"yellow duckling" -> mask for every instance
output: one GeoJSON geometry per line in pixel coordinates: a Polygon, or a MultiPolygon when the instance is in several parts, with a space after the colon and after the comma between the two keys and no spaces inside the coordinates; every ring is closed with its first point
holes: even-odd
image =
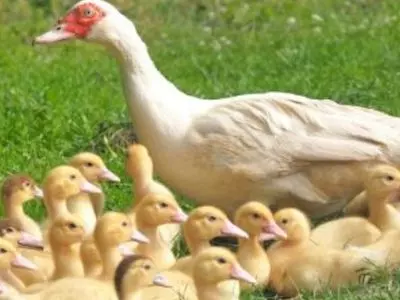
{"type": "Polygon", "coordinates": [[[389,203],[400,196],[400,173],[396,168],[386,165],[382,165],[372,169],[366,181],[366,186],[365,190],[368,203],[369,216],[368,219],[356,216],[342,218],[325,223],[315,228],[311,234],[311,239],[318,244],[327,246],[338,249],[342,249],[347,245],[353,245],[358,246],[367,245],[374,242],[381,236],[382,232],[392,229],[400,229],[400,213],[389,203]]]}
{"type": "Polygon", "coordinates": [[[267,254],[270,260],[271,266],[270,284],[276,291],[279,294],[286,297],[294,297],[302,290],[318,291],[326,287],[336,288],[350,284],[358,283],[361,275],[358,271],[364,268],[367,269],[372,266],[367,259],[375,260],[375,253],[369,253],[365,256],[353,254],[349,252],[342,250],[333,249],[317,245],[310,240],[310,223],[307,217],[299,210],[292,208],[288,208],[277,211],[274,216],[276,223],[288,234],[286,239],[275,243],[268,249],[267,254]]]}
{"type": "MultiPolygon", "coordinates": [[[[281,238],[285,239],[287,236],[285,232],[276,224],[270,209],[263,204],[259,202],[252,201],[245,204],[238,208],[235,214],[235,223],[249,234],[249,238],[239,238],[239,247],[236,255],[241,266],[255,278],[258,286],[264,286],[268,283],[270,271],[270,265],[268,257],[264,249],[261,244],[261,242],[277,238],[281,238]]],[[[241,290],[250,288],[249,283],[241,282],[240,286],[241,290]]]]}

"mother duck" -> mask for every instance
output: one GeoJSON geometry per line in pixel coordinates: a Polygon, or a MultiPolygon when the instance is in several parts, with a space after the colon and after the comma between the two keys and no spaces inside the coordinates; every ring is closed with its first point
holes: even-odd
{"type": "Polygon", "coordinates": [[[103,45],[113,54],[119,63],[123,80],[124,93],[135,129],[141,143],[147,147],[153,159],[156,172],[168,186],[200,204],[214,204],[230,214],[242,203],[252,200],[261,201],[275,209],[287,206],[292,206],[302,209],[313,217],[323,216],[338,210],[363,190],[364,176],[372,165],[383,162],[390,162],[398,166],[400,159],[400,119],[374,110],[355,106],[342,105],[330,100],[320,100],[287,93],[274,92],[242,95],[209,101],[185,94],[161,74],[153,62],[144,43],[132,22],[109,3],[101,0],[85,0],[77,3],[57,23],[51,30],[35,38],[35,44],[47,44],[76,39],[103,45]]]}

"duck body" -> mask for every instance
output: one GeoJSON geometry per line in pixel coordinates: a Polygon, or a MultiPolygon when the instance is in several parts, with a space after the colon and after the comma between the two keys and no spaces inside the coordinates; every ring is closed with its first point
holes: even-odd
{"type": "Polygon", "coordinates": [[[154,161],[155,171],[167,185],[202,205],[211,204],[231,212],[245,201],[261,199],[266,203],[278,207],[287,206],[283,199],[291,195],[295,206],[316,217],[336,211],[362,191],[359,169],[363,171],[370,163],[387,160],[395,164],[400,164],[400,122],[397,118],[372,109],[339,104],[333,101],[313,99],[288,93],[273,92],[243,95],[209,101],[190,96],[181,91],[164,77],[155,66],[133,23],[108,2],[97,0],[79,1],[67,14],[71,17],[62,18],[60,25],[66,25],[60,31],[52,30],[36,38],[35,43],[48,44],[77,38],[90,42],[102,44],[116,57],[120,64],[125,96],[138,137],[148,149],[154,161]],[[83,7],[93,10],[90,22],[73,23],[88,17],[82,15],[83,7]],[[80,26],[86,26],[84,34],[73,29],[80,26]],[[321,177],[329,170],[330,175],[321,177]]]}

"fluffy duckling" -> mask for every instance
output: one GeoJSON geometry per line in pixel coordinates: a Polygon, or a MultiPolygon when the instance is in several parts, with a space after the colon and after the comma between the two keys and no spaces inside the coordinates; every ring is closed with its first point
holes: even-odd
{"type": "Polygon", "coordinates": [[[11,271],[11,267],[28,269],[29,270],[35,270],[38,268],[32,262],[17,252],[17,250],[11,243],[4,239],[0,237],[0,278],[9,285],[14,286],[17,290],[22,291],[26,288],[25,287],[24,283],[11,271]]]}
{"type": "MultiPolygon", "coordinates": [[[[270,265],[268,257],[264,249],[261,244],[261,242],[278,238],[285,239],[287,236],[285,232],[277,225],[269,208],[259,202],[252,201],[241,206],[235,213],[235,223],[249,234],[249,238],[239,238],[239,244],[237,253],[237,257],[240,264],[247,271],[256,279],[258,285],[263,286],[267,284],[268,282],[270,271],[270,265]]],[[[240,286],[241,290],[250,288],[249,284],[241,281],[240,286]]]]}
{"type": "Polygon", "coordinates": [[[128,216],[122,213],[114,212],[107,212],[98,219],[96,227],[93,236],[102,261],[102,272],[97,278],[104,281],[112,281],[114,276],[115,271],[118,265],[123,258],[120,249],[120,245],[132,240],[139,243],[149,243],[149,239],[139,231],[135,230],[128,216]]]}
{"type": "Polygon", "coordinates": [[[149,194],[144,197],[136,207],[136,222],[137,228],[149,238],[150,243],[146,244],[141,244],[136,247],[135,253],[148,256],[152,258],[156,265],[160,270],[164,270],[168,269],[175,264],[176,260],[172,251],[164,240],[160,238],[159,227],[165,224],[175,223],[178,224],[185,222],[187,219],[187,215],[182,210],[176,200],[172,197],[161,194],[149,194]]]}
{"type": "MultiPolygon", "coordinates": [[[[67,202],[67,204],[69,211],[81,217],[85,224],[85,232],[89,235],[93,234],[97,219],[103,212],[105,201],[104,192],[93,194],[81,193],[71,198],[67,202]]],[[[96,154],[88,152],[84,152],[78,154],[71,158],[69,165],[77,168],[88,181],[100,188],[99,182],[104,181],[119,182],[121,179],[108,169],[102,159],[96,154]]]]}
{"type": "Polygon", "coordinates": [[[168,280],[165,276],[157,273],[157,269],[154,263],[150,258],[140,255],[130,255],[123,259],[116,270],[114,280],[114,285],[118,296],[120,300],[139,300],[144,299],[141,294],[141,290],[146,287],[154,285],[164,287],[170,287],[168,280]]]}
{"type": "Polygon", "coordinates": [[[85,237],[84,224],[80,217],[71,215],[67,216],[60,215],[54,220],[49,229],[49,241],[55,269],[51,279],[55,280],[66,277],[84,277],[84,270],[82,262],[80,258],[80,246],[85,237]]]}
{"type": "Polygon", "coordinates": [[[373,266],[369,264],[368,259],[375,260],[374,253],[370,253],[366,256],[357,255],[344,251],[317,245],[310,240],[310,223],[307,217],[299,210],[292,208],[286,208],[275,213],[274,217],[277,223],[287,234],[287,239],[276,242],[268,249],[267,254],[271,264],[270,285],[281,295],[288,297],[293,297],[297,295],[300,290],[318,291],[326,287],[336,288],[350,284],[358,283],[361,275],[358,270],[367,269],[373,266]]]}
{"type": "Polygon", "coordinates": [[[5,217],[11,220],[25,232],[32,234],[38,238],[42,238],[42,233],[39,225],[30,217],[24,213],[23,204],[35,198],[43,198],[43,191],[38,187],[36,183],[30,176],[23,174],[16,174],[7,177],[2,186],[2,200],[5,213],[5,217]]]}
{"type": "Polygon", "coordinates": [[[255,284],[256,282],[255,278],[251,275],[240,265],[235,256],[235,255],[228,250],[220,247],[209,247],[198,254],[194,260],[193,276],[197,292],[197,300],[225,300],[232,299],[230,295],[226,295],[225,290],[221,290],[222,283],[228,280],[239,280],[251,284],[255,284]]]}
{"type": "Polygon", "coordinates": [[[178,259],[176,263],[171,269],[180,271],[190,276],[192,275],[193,259],[200,251],[211,246],[210,242],[213,239],[220,236],[231,236],[246,239],[249,237],[247,233],[237,226],[232,223],[224,212],[217,208],[212,206],[202,206],[193,210],[189,215],[188,219],[183,225],[183,233],[190,255],[182,258],[178,259]]]}
{"type": "Polygon", "coordinates": [[[313,241],[321,245],[325,245],[333,248],[342,249],[347,245],[361,246],[370,244],[374,242],[380,237],[381,233],[391,229],[400,229],[400,213],[389,203],[400,196],[400,172],[394,167],[387,165],[382,165],[372,169],[366,181],[366,185],[365,192],[368,203],[369,219],[355,216],[342,218],[325,223],[319,226],[312,231],[311,238],[313,241]]]}
{"type": "Polygon", "coordinates": [[[51,170],[46,177],[43,185],[44,195],[44,201],[50,222],[52,221],[59,215],[69,215],[70,213],[67,207],[67,200],[72,197],[77,195],[83,192],[88,193],[102,193],[101,189],[87,181],[79,170],[73,167],[61,165],[51,170]]]}
{"type": "MultiPolygon", "coordinates": [[[[173,193],[164,185],[153,179],[154,176],[153,171],[153,162],[146,147],[140,144],[133,144],[128,147],[127,152],[127,158],[125,164],[125,168],[127,173],[132,179],[134,183],[132,187],[136,200],[133,205],[130,215],[134,223],[136,214],[135,211],[136,205],[147,195],[151,193],[170,196],[172,198],[174,197],[173,193]]],[[[175,240],[179,234],[181,229],[180,224],[165,224],[159,227],[160,235],[164,242],[168,244],[170,249],[172,249],[175,240]]]]}

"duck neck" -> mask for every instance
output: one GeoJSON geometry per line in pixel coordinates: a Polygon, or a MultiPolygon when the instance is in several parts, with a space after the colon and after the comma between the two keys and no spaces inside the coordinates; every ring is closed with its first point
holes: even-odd
{"type": "Polygon", "coordinates": [[[68,277],[84,277],[84,268],[80,256],[80,248],[81,244],[79,243],[68,245],[59,246],[54,242],[50,240],[50,243],[52,251],[51,251],[55,267],[52,280],[68,277]]]}
{"type": "MultiPolygon", "coordinates": [[[[162,75],[156,67],[149,54],[145,44],[137,32],[136,28],[131,21],[122,15],[118,15],[118,21],[114,27],[112,34],[107,40],[106,46],[119,62],[123,79],[124,93],[129,107],[130,115],[135,126],[136,133],[143,144],[148,147],[151,153],[161,145],[166,147],[170,147],[176,137],[184,134],[186,125],[190,119],[188,115],[191,110],[188,106],[193,104],[188,97],[162,75]]],[[[157,159],[157,155],[153,158],[157,159]]]]}
{"type": "Polygon", "coordinates": [[[388,199],[391,195],[374,195],[367,192],[368,203],[369,217],[369,221],[376,226],[381,230],[386,229],[387,225],[390,221],[390,213],[391,215],[389,204],[387,204],[388,199]]]}
{"type": "Polygon", "coordinates": [[[136,280],[124,280],[122,284],[121,295],[121,300],[138,300],[142,299],[141,294],[141,287],[145,287],[141,284],[141,278],[136,278],[136,280]]]}
{"type": "Polygon", "coordinates": [[[137,249],[138,252],[143,254],[152,252],[156,252],[159,250],[163,249],[166,245],[160,237],[159,226],[150,225],[144,222],[139,218],[138,220],[137,218],[137,226],[138,230],[144,234],[149,240],[151,242],[147,243],[142,243],[138,244],[137,249]]]}
{"type": "Polygon", "coordinates": [[[44,202],[45,204],[49,219],[52,221],[59,215],[65,215],[69,214],[69,211],[67,205],[67,199],[45,198],[44,202]]]}
{"type": "Polygon", "coordinates": [[[253,256],[258,256],[261,254],[265,254],[265,252],[263,248],[260,243],[257,235],[250,235],[248,239],[240,238],[238,240],[238,255],[245,254],[246,257],[250,256],[255,257],[253,256]]]}
{"type": "Polygon", "coordinates": [[[3,203],[6,218],[17,218],[26,217],[26,214],[24,213],[23,206],[23,202],[21,198],[17,195],[4,200],[3,203]]]}
{"type": "Polygon", "coordinates": [[[102,272],[101,277],[104,280],[112,280],[114,276],[115,271],[118,265],[121,261],[122,260],[122,256],[117,246],[113,246],[109,247],[100,247],[101,251],[100,252],[103,268],[102,272]]]}
{"type": "Polygon", "coordinates": [[[136,174],[134,180],[133,191],[136,197],[135,205],[137,205],[139,202],[148,192],[150,184],[153,178],[153,171],[142,168],[141,171],[136,174]]]}
{"type": "Polygon", "coordinates": [[[200,239],[202,238],[195,234],[193,234],[193,230],[188,230],[185,227],[189,225],[189,223],[185,223],[183,229],[183,233],[186,244],[190,254],[195,255],[204,249],[210,247],[210,240],[208,239],[200,239]]]}
{"type": "Polygon", "coordinates": [[[223,294],[219,286],[223,286],[222,285],[212,284],[204,284],[200,283],[195,277],[195,284],[198,298],[196,299],[201,300],[224,300],[224,296],[221,294],[223,294]]]}

